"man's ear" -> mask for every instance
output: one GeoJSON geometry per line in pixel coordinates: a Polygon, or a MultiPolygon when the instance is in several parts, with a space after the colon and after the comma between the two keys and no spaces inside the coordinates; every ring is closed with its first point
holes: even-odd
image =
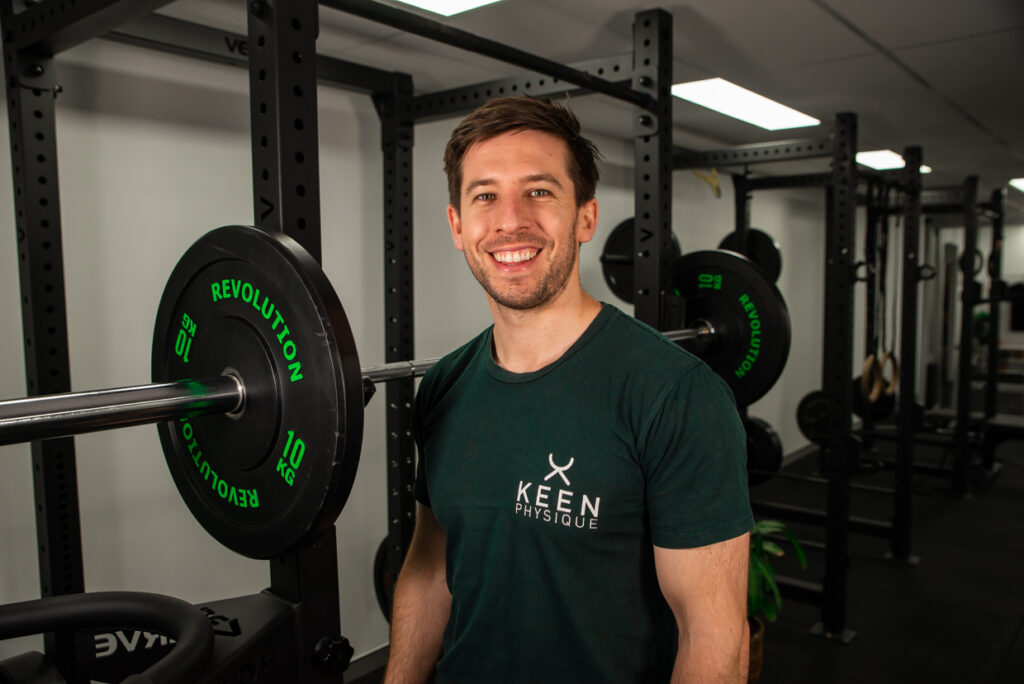
{"type": "Polygon", "coordinates": [[[450,203],[447,207],[447,216],[454,244],[459,251],[464,251],[462,236],[461,218],[458,210],[450,203]]]}
{"type": "Polygon", "coordinates": [[[598,205],[597,200],[592,198],[579,208],[577,220],[577,239],[580,244],[588,242],[595,236],[598,217],[598,205]]]}

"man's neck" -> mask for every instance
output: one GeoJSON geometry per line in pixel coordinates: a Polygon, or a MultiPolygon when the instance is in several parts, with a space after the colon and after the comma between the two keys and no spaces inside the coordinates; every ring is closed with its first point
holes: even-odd
{"type": "Polygon", "coordinates": [[[578,286],[564,291],[552,301],[538,308],[524,311],[505,308],[491,301],[491,307],[495,322],[494,331],[494,356],[499,366],[511,372],[524,373],[539,370],[561,357],[579,338],[600,312],[601,304],[578,286]]]}

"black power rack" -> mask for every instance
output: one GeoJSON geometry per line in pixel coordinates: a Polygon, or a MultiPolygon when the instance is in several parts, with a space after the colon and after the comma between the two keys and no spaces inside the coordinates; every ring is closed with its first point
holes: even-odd
{"type": "MultiPolygon", "coordinates": [[[[908,448],[898,470],[894,495],[893,523],[851,516],[851,475],[859,461],[860,444],[852,434],[852,399],[850,375],[853,358],[853,292],[858,278],[853,260],[859,184],[896,186],[905,193],[904,218],[907,227],[920,225],[920,147],[909,147],[904,151],[905,167],[901,172],[872,173],[857,167],[857,119],[851,112],[835,115],[830,138],[796,139],[705,152],[677,149],[674,158],[674,169],[744,167],[744,173],[732,175],[735,191],[735,232],[750,231],[750,204],[753,191],[798,188],[824,188],[826,198],[824,324],[822,344],[822,390],[828,398],[827,441],[821,453],[821,469],[825,479],[809,478],[827,486],[827,505],[824,511],[778,502],[751,500],[756,515],[767,515],[825,527],[823,580],[819,583],[779,576],[779,587],[787,597],[821,607],[821,622],[812,626],[812,632],[844,643],[853,639],[856,633],[847,627],[846,611],[849,535],[853,532],[889,538],[894,558],[909,559],[912,444],[913,429],[901,424],[899,441],[908,448]],[[830,162],[829,172],[753,177],[749,171],[750,164],[825,158],[830,162]]],[[[911,230],[905,239],[902,354],[911,354],[916,345],[918,259],[916,246],[917,230],[911,230]]],[[[901,405],[914,402],[912,394],[901,399],[901,405]]],[[[902,376],[913,371],[903,366],[902,376]]]]}

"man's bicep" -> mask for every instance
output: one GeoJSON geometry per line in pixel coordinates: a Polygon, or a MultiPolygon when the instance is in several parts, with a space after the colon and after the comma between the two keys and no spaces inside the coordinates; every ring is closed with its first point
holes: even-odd
{"type": "Polygon", "coordinates": [[[745,619],[749,544],[749,533],[744,533],[738,537],[696,548],[667,548],[655,546],[654,553],[657,575],[661,590],[680,623],[686,622],[688,628],[709,626],[736,621],[738,615],[745,619]]]}

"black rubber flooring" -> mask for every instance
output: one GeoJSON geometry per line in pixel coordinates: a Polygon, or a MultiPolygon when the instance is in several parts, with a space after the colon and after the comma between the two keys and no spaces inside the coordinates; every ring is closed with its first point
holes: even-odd
{"type": "MultiPolygon", "coordinates": [[[[886,560],[889,543],[884,539],[851,534],[846,626],[856,634],[849,644],[834,642],[811,633],[811,626],[820,620],[820,608],[786,598],[778,621],[768,624],[762,684],[933,683],[1024,684],[1024,441],[1005,441],[996,451],[999,472],[992,480],[975,482],[967,498],[951,498],[946,478],[918,475],[914,479],[912,553],[920,559],[915,565],[886,560]]],[[[825,508],[825,486],[777,478],[752,488],[752,498],[825,508]]],[[[850,514],[889,521],[892,514],[892,496],[869,492],[853,492],[850,514]]],[[[822,548],[808,548],[809,569],[802,573],[790,554],[779,563],[779,574],[820,582],[825,561],[822,548]]],[[[855,482],[891,487],[892,473],[881,471],[857,476],[855,482]]],[[[820,527],[792,524],[800,539],[824,541],[824,530],[820,527]]],[[[942,449],[918,448],[918,459],[942,464],[950,455],[942,449]]],[[[814,473],[818,459],[811,457],[792,465],[787,471],[814,473]]]]}

